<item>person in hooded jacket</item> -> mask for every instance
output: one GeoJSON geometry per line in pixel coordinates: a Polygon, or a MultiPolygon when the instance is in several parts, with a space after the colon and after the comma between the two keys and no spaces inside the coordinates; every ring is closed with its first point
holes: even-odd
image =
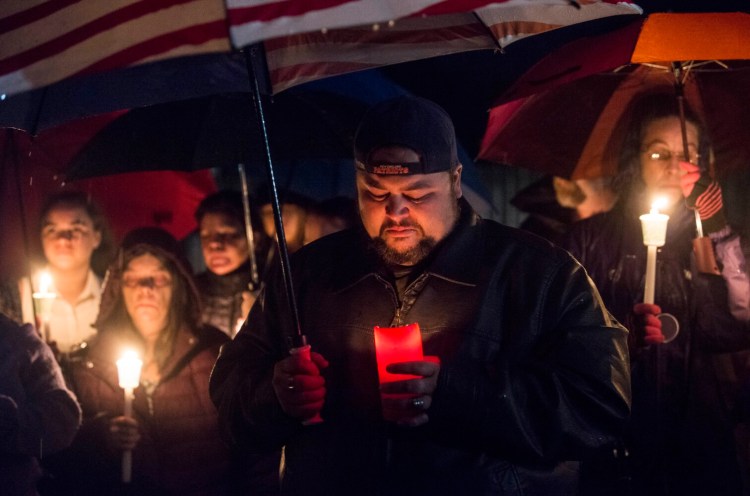
{"type": "Polygon", "coordinates": [[[167,232],[157,228],[142,228],[127,234],[116,261],[109,268],[96,327],[98,333],[88,344],[85,355],[72,365],[72,383],[83,409],[83,424],[70,450],[60,456],[52,470],[58,479],[57,486],[62,492],[80,494],[108,494],[121,489],[121,461],[124,450],[132,450],[132,482],[125,486],[140,494],[212,495],[227,494],[232,484],[230,473],[230,451],[219,438],[217,413],[208,396],[209,376],[220,346],[230,339],[218,329],[200,324],[200,309],[198,295],[176,240],[167,232]],[[143,362],[139,386],[134,390],[133,417],[123,417],[124,394],[118,383],[117,360],[126,348],[137,350],[143,362]]]}
{"type": "Polygon", "coordinates": [[[701,121],[689,108],[685,108],[685,134],[688,152],[685,157],[680,111],[674,94],[644,94],[632,101],[613,135],[622,140],[618,156],[619,172],[614,185],[621,196],[612,210],[575,224],[562,243],[583,265],[599,289],[608,309],[631,330],[629,346],[633,397],[631,418],[623,435],[623,444],[606,450],[584,470],[584,494],[683,495],[741,495],[741,480],[733,438],[733,424],[716,357],[748,347],[750,335],[728,310],[727,282],[716,267],[705,268],[693,255],[693,241],[696,237],[696,211],[711,242],[721,244],[728,233],[718,184],[707,176],[710,148],[701,121]],[[647,249],[644,244],[640,218],[658,197],[664,198],[663,212],[669,215],[665,245],[659,249],[656,265],[655,304],[644,303],[644,279],[647,249]],[[675,316],[680,327],[676,336],[666,332],[666,321],[658,317],[663,311],[675,316]]]}

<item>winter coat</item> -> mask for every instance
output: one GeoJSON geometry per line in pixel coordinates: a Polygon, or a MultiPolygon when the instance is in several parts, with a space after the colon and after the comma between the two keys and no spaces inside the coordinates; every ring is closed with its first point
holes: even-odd
{"type": "MultiPolygon", "coordinates": [[[[208,396],[208,379],[219,348],[228,338],[216,328],[204,327],[195,333],[185,330],[180,333],[173,353],[158,384],[148,390],[143,384],[134,390],[133,413],[139,424],[141,438],[133,452],[133,485],[148,494],[204,495],[227,494],[229,483],[229,448],[220,440],[216,411],[208,396]]],[[[72,447],[55,461],[52,469],[63,487],[76,488],[83,494],[105,494],[118,486],[122,455],[107,448],[106,433],[111,418],[123,414],[124,393],[118,384],[116,362],[124,346],[116,333],[103,331],[91,342],[86,353],[71,364],[71,375],[74,388],[83,408],[84,422],[72,447]]]]}
{"type": "Polygon", "coordinates": [[[38,458],[65,449],[73,440],[81,419],[81,411],[74,395],[66,386],[60,369],[49,347],[44,343],[31,325],[19,325],[0,313],[0,494],[11,496],[27,496],[37,494],[35,485],[41,475],[38,458]]]}
{"type": "Polygon", "coordinates": [[[248,439],[254,446],[286,447],[282,490],[295,494],[526,494],[571,494],[574,485],[560,460],[575,460],[615,438],[628,414],[629,386],[625,329],[611,319],[582,269],[566,252],[535,236],[476,217],[467,202],[461,200],[461,216],[455,230],[435,248],[423,272],[409,285],[399,303],[392,274],[381,265],[362,229],[342,231],[308,245],[292,256],[292,272],[302,328],[313,348],[331,362],[325,371],[326,393],[322,425],[306,426],[284,414],[270,384],[275,363],[287,356],[294,327],[289,318],[283,284],[278,274],[261,294],[241,332],[222,351],[212,375],[211,390],[227,436],[237,443],[248,439]],[[420,325],[426,355],[438,355],[442,364],[427,425],[417,428],[399,428],[382,420],[372,326],[401,325],[414,322],[420,325]]]}
{"type": "MultiPolygon", "coordinates": [[[[680,324],[679,334],[673,341],[657,346],[643,346],[632,333],[630,344],[633,395],[632,416],[625,437],[626,450],[630,455],[632,494],[738,494],[740,481],[732,436],[732,422],[720,392],[720,384],[712,356],[745,348],[750,344],[750,335],[732,319],[728,307],[726,286],[721,276],[697,273],[692,266],[692,240],[695,235],[694,214],[679,204],[670,215],[665,246],[658,250],[656,273],[655,302],[662,310],[675,316],[680,324]]],[[[636,206],[636,200],[622,201],[609,212],[581,221],[570,232],[563,244],[583,265],[598,287],[608,309],[630,329],[634,329],[632,305],[643,301],[646,254],[639,217],[642,213],[636,206]]],[[[622,488],[622,480],[616,480],[615,485],[622,488]]]]}
{"type": "Polygon", "coordinates": [[[209,271],[198,274],[195,278],[195,283],[200,295],[203,323],[214,326],[230,336],[235,334],[238,319],[243,319],[247,316],[242,314],[242,292],[250,291],[249,286],[251,279],[251,271],[248,262],[231,273],[224,275],[217,275],[209,271]]]}

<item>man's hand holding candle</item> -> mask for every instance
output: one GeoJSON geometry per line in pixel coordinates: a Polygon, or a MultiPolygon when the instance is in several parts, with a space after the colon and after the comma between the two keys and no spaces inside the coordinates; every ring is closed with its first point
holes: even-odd
{"type": "Polygon", "coordinates": [[[706,171],[701,172],[697,165],[687,162],[680,162],[680,167],[684,173],[681,177],[681,187],[688,207],[697,209],[701,219],[704,232],[708,234],[719,231],[726,226],[726,219],[723,207],[722,191],[719,183],[712,179],[706,171]]]}
{"type": "Polygon", "coordinates": [[[427,412],[432,403],[432,396],[436,388],[440,367],[440,361],[435,357],[425,357],[425,361],[420,361],[393,363],[387,366],[387,371],[391,373],[415,375],[420,377],[405,380],[389,382],[381,384],[381,400],[384,411],[389,411],[389,418],[399,418],[396,422],[399,426],[414,427],[427,423],[429,419],[427,412]]]}
{"type": "Polygon", "coordinates": [[[275,364],[272,385],[283,411],[289,416],[303,420],[309,419],[320,413],[324,403],[326,393],[325,380],[320,371],[328,367],[328,362],[321,354],[314,352],[310,352],[310,360],[306,359],[297,354],[293,354],[275,364]]]}
{"type": "Polygon", "coordinates": [[[636,303],[633,308],[633,312],[636,316],[635,321],[636,328],[635,330],[637,343],[644,346],[647,345],[660,344],[664,343],[665,338],[662,332],[662,324],[657,315],[662,314],[661,309],[658,305],[646,303],[636,303]]]}

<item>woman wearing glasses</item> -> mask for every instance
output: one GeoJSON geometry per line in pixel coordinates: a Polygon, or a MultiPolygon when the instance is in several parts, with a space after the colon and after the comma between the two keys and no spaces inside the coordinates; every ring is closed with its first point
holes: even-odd
{"type": "Polygon", "coordinates": [[[584,463],[584,483],[589,494],[686,495],[701,494],[724,495],[741,494],[741,479],[733,438],[733,423],[726,395],[722,395],[722,373],[717,366],[722,353],[739,350],[750,345],[750,337],[728,312],[726,280],[712,267],[698,269],[692,246],[697,234],[696,217],[701,220],[703,234],[711,237],[706,251],[713,253],[712,243],[723,242],[731,232],[725,222],[720,187],[707,175],[710,154],[708,140],[700,119],[689,109],[685,109],[686,153],[679,108],[674,94],[649,94],[633,100],[614,134],[623,141],[609,149],[617,154],[619,170],[613,184],[620,198],[611,211],[578,223],[563,244],[581,262],[595,282],[608,309],[631,331],[632,417],[622,443],[596,461],[584,463]],[[654,304],[643,303],[647,253],[639,218],[660,198],[661,212],[669,215],[665,245],[658,250],[654,304]],[[678,333],[660,316],[663,311],[674,316],[679,325],[678,333]]]}
{"type": "Polygon", "coordinates": [[[58,458],[52,472],[60,481],[59,486],[78,494],[112,494],[119,484],[122,452],[132,450],[132,487],[137,491],[132,494],[226,494],[231,484],[229,451],[220,440],[216,413],[208,395],[208,379],[220,346],[230,338],[217,329],[200,324],[199,299],[177,241],[166,232],[156,228],[144,228],[131,233],[125,238],[120,254],[109,269],[96,326],[98,333],[88,346],[86,355],[72,367],[72,384],[82,406],[84,418],[80,431],[71,449],[58,458]],[[139,386],[134,390],[133,417],[123,417],[124,394],[118,383],[116,361],[126,348],[136,350],[143,362],[139,386]]]}

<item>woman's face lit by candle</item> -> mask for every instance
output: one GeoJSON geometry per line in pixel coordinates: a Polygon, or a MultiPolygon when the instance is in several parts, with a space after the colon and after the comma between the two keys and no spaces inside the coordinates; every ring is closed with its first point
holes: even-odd
{"type": "Polygon", "coordinates": [[[124,271],[122,289],[125,306],[135,326],[145,340],[151,342],[155,341],[161,331],[166,327],[172,295],[172,276],[159,259],[150,254],[143,254],[131,260],[124,271]]]}
{"type": "Polygon", "coordinates": [[[679,166],[679,161],[689,161],[697,164],[697,153],[699,140],[698,131],[695,125],[689,122],[686,125],[689,155],[686,160],[684,156],[682,135],[679,117],[666,117],[652,121],[646,126],[641,143],[641,175],[650,197],[659,196],[665,197],[667,203],[661,208],[669,208],[682,199],[682,193],[680,185],[681,170],[679,166]]]}
{"type": "Polygon", "coordinates": [[[89,267],[92,254],[101,242],[101,233],[94,229],[93,221],[83,208],[71,207],[59,207],[50,210],[43,223],[41,233],[41,237],[44,254],[47,261],[51,266],[59,270],[71,270],[89,267]]]}

